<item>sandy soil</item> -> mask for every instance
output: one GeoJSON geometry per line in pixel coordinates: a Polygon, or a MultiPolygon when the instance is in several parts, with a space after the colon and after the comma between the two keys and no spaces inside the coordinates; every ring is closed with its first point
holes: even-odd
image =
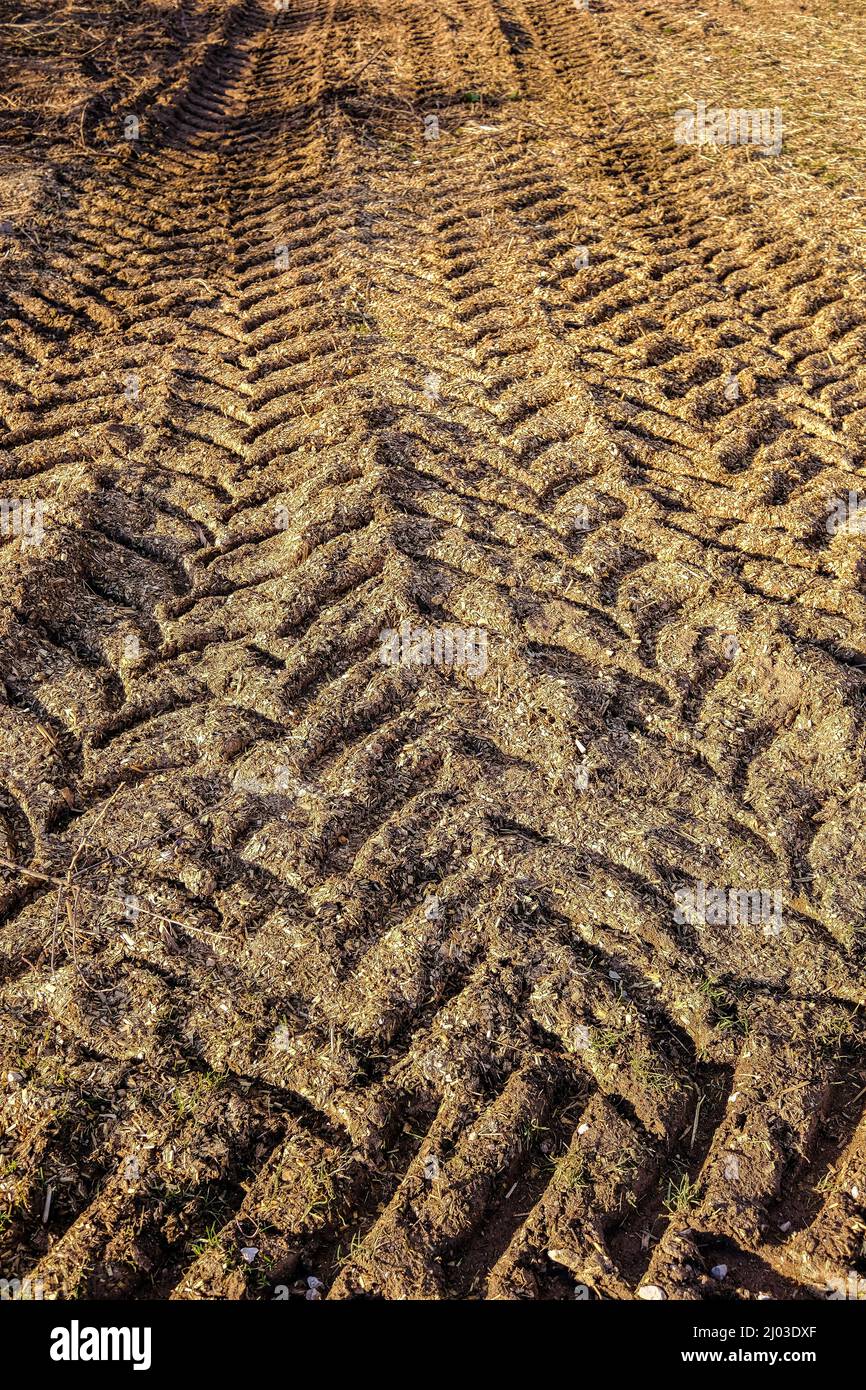
{"type": "Polygon", "coordinates": [[[94,6],[0,2],[0,410],[5,444],[0,522],[0,1274],[41,1281],[48,1297],[493,1299],[826,1297],[841,1279],[866,1280],[866,955],[866,473],[865,8],[861,0],[566,3],[562,0],[191,0],[94,6]],[[697,104],[782,111],[783,148],[675,142],[675,111],[697,104]]]}

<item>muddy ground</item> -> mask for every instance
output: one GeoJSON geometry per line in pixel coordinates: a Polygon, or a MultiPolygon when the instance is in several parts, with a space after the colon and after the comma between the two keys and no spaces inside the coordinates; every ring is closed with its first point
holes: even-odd
{"type": "Polygon", "coordinates": [[[859,0],[566,3],[562,0],[195,0],[87,5],[0,2],[0,405],[4,437],[0,624],[0,1277],[30,1279],[56,1298],[811,1299],[866,1285],[866,954],[866,547],[858,498],[866,500],[866,268],[864,215],[866,6],[859,0]],[[784,146],[676,143],[675,111],[698,103],[782,111],[784,146]]]}

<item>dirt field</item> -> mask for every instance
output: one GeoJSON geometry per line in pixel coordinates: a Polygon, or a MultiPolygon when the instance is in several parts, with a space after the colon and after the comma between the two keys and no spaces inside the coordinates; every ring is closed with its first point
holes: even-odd
{"type": "Polygon", "coordinates": [[[37,1280],[49,1298],[816,1299],[866,1284],[866,466],[866,5],[863,0],[589,0],[195,0],[87,5],[0,0],[0,414],[5,443],[0,521],[0,1277],[37,1280]],[[780,111],[784,142],[677,141],[677,111],[780,111]]]}

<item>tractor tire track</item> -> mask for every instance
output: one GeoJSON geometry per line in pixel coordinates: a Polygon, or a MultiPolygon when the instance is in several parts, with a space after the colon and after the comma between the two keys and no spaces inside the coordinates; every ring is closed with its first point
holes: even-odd
{"type": "Polygon", "coordinates": [[[8,495],[46,504],[42,543],[6,539],[0,762],[0,1004],[19,1034],[8,1050],[8,1137],[0,1154],[3,1268],[42,1278],[58,1297],[259,1298],[317,1277],[330,1297],[536,1299],[637,1296],[647,1282],[680,1299],[713,1297],[712,1266],[729,1264],[738,1296],[812,1297],[862,1263],[863,931],[866,886],[850,859],[862,836],[865,640],[862,554],[853,534],[827,532],[827,508],[861,479],[866,302],[819,228],[797,235],[750,199],[743,169],[658,140],[635,110],[631,86],[650,61],[622,5],[586,13],[535,0],[286,6],[246,0],[220,7],[197,58],[149,110],[141,139],[82,180],[46,269],[11,283],[3,350],[15,369],[5,399],[8,495]],[[703,883],[779,893],[783,928],[752,919],[724,926],[675,910],[675,889],[703,883]],[[446,666],[382,661],[384,634],[412,628],[485,631],[484,658],[446,666]]]}

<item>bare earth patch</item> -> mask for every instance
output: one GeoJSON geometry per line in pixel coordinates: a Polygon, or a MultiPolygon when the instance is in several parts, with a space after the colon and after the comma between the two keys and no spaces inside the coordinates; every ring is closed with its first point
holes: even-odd
{"type": "Polygon", "coordinates": [[[42,5],[0,0],[0,420],[4,441],[0,520],[0,1273],[39,1280],[54,1298],[613,1299],[824,1298],[842,1280],[866,1277],[866,1059],[862,1031],[866,897],[866,271],[863,254],[864,4],[790,3],[479,0],[42,5]],[[676,111],[780,109],[783,144],[676,142],[676,111]]]}

